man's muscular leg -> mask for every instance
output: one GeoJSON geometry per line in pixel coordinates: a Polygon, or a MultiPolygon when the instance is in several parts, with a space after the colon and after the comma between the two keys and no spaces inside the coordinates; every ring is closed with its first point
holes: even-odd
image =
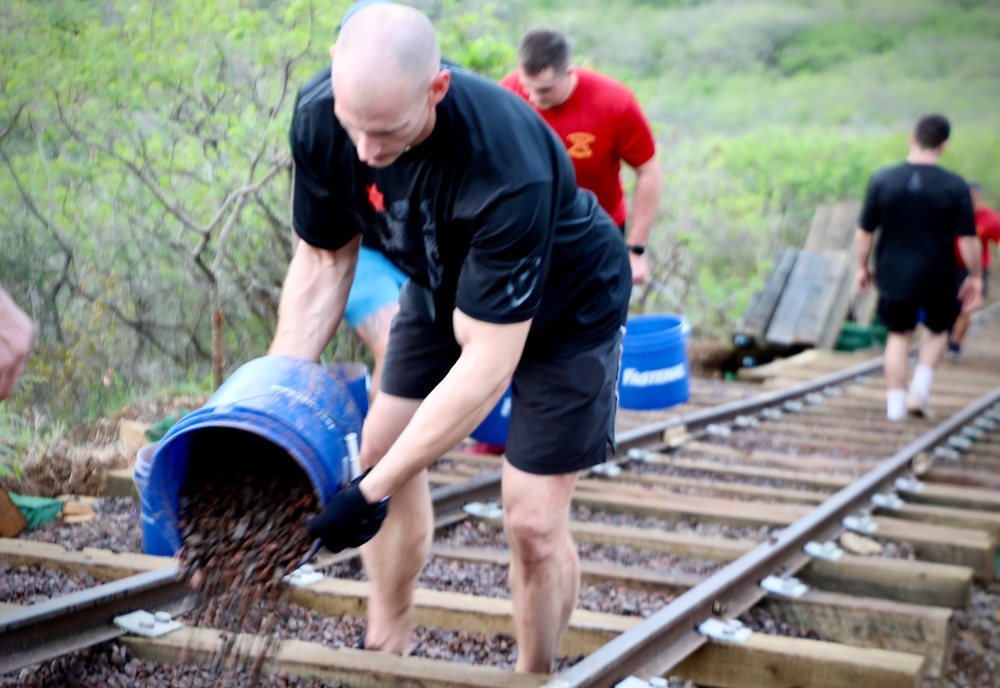
{"type": "Polygon", "coordinates": [[[538,475],[526,473],[505,462],[503,468],[502,483],[505,530],[512,554],[509,576],[514,608],[514,620],[518,651],[516,672],[550,673],[563,634],[576,603],[580,581],[579,559],[569,531],[569,505],[578,474],[538,475]]]}

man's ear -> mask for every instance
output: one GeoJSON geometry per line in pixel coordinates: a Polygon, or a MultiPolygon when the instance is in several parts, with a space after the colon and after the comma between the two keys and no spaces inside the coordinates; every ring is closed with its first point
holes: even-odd
{"type": "Polygon", "coordinates": [[[447,69],[440,69],[432,79],[431,88],[431,104],[436,106],[445,97],[450,85],[451,72],[447,69]]]}

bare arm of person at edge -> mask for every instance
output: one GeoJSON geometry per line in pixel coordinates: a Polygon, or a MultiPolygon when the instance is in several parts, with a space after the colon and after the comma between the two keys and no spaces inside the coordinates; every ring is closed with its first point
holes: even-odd
{"type": "MultiPolygon", "coordinates": [[[[633,197],[633,204],[626,244],[633,245],[647,246],[652,226],[655,220],[659,202],[662,178],[662,170],[657,153],[652,158],[635,169],[636,179],[633,197]]],[[[650,276],[647,254],[639,255],[629,252],[633,284],[645,284],[650,276]]]]}
{"type": "Polygon", "coordinates": [[[856,285],[861,293],[868,293],[871,287],[874,277],[873,273],[868,266],[870,257],[874,243],[874,233],[858,228],[855,234],[855,245],[858,264],[856,275],[856,285]]]}
{"type": "Polygon", "coordinates": [[[968,276],[960,287],[957,298],[962,302],[962,312],[966,314],[972,313],[979,305],[982,299],[981,242],[977,236],[959,236],[958,241],[958,247],[964,264],[968,272],[968,276]]]}
{"type": "Polygon", "coordinates": [[[370,504],[390,496],[414,476],[464,439],[485,418],[507,389],[522,354],[532,320],[509,324],[495,324],[473,319],[456,308],[453,318],[455,337],[462,350],[459,358],[446,376],[425,399],[397,441],[359,484],[360,492],[370,504]]]}
{"type": "Polygon", "coordinates": [[[304,241],[298,241],[283,287],[279,308],[279,316],[276,334],[268,353],[272,355],[287,355],[318,362],[323,351],[332,339],[342,319],[357,263],[361,239],[359,234],[339,250],[329,250],[315,247],[304,241]]]}

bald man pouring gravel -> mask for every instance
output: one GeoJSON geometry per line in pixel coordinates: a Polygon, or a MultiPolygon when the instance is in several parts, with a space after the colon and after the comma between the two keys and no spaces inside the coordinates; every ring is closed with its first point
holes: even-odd
{"type": "Polygon", "coordinates": [[[295,165],[294,228],[301,238],[284,284],[277,333],[270,352],[317,360],[338,326],[353,276],[362,235],[411,278],[400,295],[400,312],[393,322],[381,385],[364,427],[360,461],[367,472],[338,494],[310,524],[310,531],[334,551],[361,545],[366,574],[372,585],[365,647],[398,653],[409,650],[414,586],[431,547],[433,521],[426,467],[468,435],[486,416],[512,381],[513,404],[502,484],[505,532],[513,555],[510,570],[519,671],[549,673],[579,588],[579,562],[569,531],[569,506],[578,471],[604,461],[613,433],[618,365],[631,282],[628,258],[618,230],[591,195],[578,190],[566,149],[524,101],[486,80],[459,69],[442,69],[434,28],[423,14],[407,6],[375,4],[359,11],[343,29],[332,51],[333,66],[301,89],[290,136],[295,165]]]}

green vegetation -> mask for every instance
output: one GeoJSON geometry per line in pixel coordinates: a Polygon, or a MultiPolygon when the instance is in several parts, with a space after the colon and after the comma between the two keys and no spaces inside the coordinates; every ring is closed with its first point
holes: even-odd
{"type": "MultiPolygon", "coordinates": [[[[29,376],[6,409],[41,408],[54,417],[94,418],[128,399],[166,389],[207,390],[236,366],[264,352],[273,330],[281,283],[291,251],[287,133],[294,90],[325,63],[337,23],[350,2],[195,0],[6,0],[0,14],[0,281],[39,325],[29,376]]],[[[702,334],[723,336],[767,271],[778,247],[802,242],[817,203],[861,196],[870,173],[905,157],[909,132],[918,115],[938,110],[951,117],[955,132],[943,164],[984,184],[988,200],[1000,201],[1000,6],[984,0],[677,0],[644,1],[414,0],[436,22],[445,56],[496,79],[514,67],[514,46],[525,29],[545,25],[565,31],[574,39],[576,62],[608,72],[632,86],[655,126],[666,175],[661,215],[651,249],[657,285],[634,298],[635,309],[683,311],[702,334]]],[[[328,353],[336,359],[364,356],[357,341],[344,331],[328,353]]],[[[13,421],[0,430],[0,446],[11,446],[24,429],[13,421]]]]}

